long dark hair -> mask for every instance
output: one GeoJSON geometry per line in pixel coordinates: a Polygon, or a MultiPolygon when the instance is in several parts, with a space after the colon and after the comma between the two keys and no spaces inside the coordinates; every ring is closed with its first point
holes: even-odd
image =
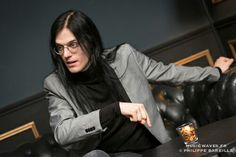
{"type": "MultiPolygon", "coordinates": [[[[87,54],[89,58],[90,66],[95,67],[99,65],[105,69],[109,70],[104,70],[105,74],[104,76],[111,76],[111,73],[114,73],[110,67],[109,67],[108,63],[114,60],[115,56],[115,52],[110,55],[106,58],[102,57],[104,51],[100,35],[95,25],[91,19],[80,11],[70,10],[58,16],[52,25],[51,29],[50,42],[50,48],[52,60],[55,67],[55,71],[71,98],[76,100],[76,103],[83,113],[87,113],[96,109],[91,106],[86,99],[86,94],[80,90],[79,85],[75,84],[72,80],[73,80],[73,74],[69,72],[69,71],[60,56],[55,53],[54,50],[56,45],[55,40],[57,35],[62,29],[66,27],[72,32],[79,44],[83,51],[87,54]]],[[[109,86],[112,87],[112,83],[110,81],[109,86]]]]}

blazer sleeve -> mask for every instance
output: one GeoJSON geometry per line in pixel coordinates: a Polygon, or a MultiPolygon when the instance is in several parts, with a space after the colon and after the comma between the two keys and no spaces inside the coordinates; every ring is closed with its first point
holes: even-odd
{"type": "Polygon", "coordinates": [[[206,78],[207,78],[208,81],[216,81],[220,78],[220,74],[218,69],[209,66],[204,68],[200,67],[190,67],[173,64],[165,65],[161,62],[158,62],[146,56],[142,53],[136,50],[132,47],[128,45],[133,57],[141,70],[149,81],[167,82],[171,82],[176,84],[180,84],[184,82],[195,82],[200,81],[206,78]]]}
{"type": "MultiPolygon", "coordinates": [[[[102,129],[102,127],[100,123],[99,114],[99,110],[97,110],[87,114],[78,114],[79,112],[76,113],[75,110],[69,102],[63,93],[64,92],[66,91],[60,87],[55,79],[50,78],[46,78],[44,82],[44,90],[45,90],[47,94],[47,98],[49,101],[49,107],[48,107],[50,118],[50,125],[54,133],[55,140],[61,145],[64,146],[69,145],[76,142],[78,146],[78,142],[82,142],[87,140],[94,135],[97,135],[105,130],[106,129],[102,129]]],[[[96,142],[95,140],[94,143],[96,142]]]]}

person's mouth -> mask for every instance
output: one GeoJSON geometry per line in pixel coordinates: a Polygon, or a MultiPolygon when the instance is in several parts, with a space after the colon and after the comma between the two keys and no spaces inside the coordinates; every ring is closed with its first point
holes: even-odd
{"type": "Polygon", "coordinates": [[[75,65],[77,61],[77,60],[73,61],[67,61],[66,63],[68,67],[72,67],[75,66],[75,65]]]}

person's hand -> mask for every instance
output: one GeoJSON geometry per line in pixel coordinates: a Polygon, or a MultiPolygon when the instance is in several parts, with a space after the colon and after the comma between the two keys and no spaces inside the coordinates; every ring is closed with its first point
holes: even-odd
{"type": "Polygon", "coordinates": [[[214,67],[219,67],[221,69],[222,73],[226,72],[229,68],[230,66],[234,61],[234,59],[225,57],[219,57],[216,61],[214,65],[214,67]]]}
{"type": "Polygon", "coordinates": [[[148,123],[147,124],[150,128],[151,126],[151,124],[149,116],[143,104],[137,103],[132,103],[120,102],[119,105],[120,106],[121,114],[129,118],[131,120],[129,121],[136,122],[140,122],[142,124],[148,123]]]}

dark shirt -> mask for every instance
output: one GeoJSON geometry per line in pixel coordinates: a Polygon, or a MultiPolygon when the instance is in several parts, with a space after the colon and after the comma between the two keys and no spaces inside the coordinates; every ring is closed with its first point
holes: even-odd
{"type": "Polygon", "coordinates": [[[95,105],[94,108],[100,109],[100,121],[103,128],[107,128],[105,132],[102,135],[102,140],[98,148],[105,151],[110,153],[114,152],[129,151],[133,151],[137,152],[152,148],[157,146],[161,143],[145,128],[145,126],[137,122],[132,122],[127,118],[121,114],[119,105],[119,101],[126,102],[130,102],[130,100],[119,80],[117,79],[115,85],[113,87],[119,86],[119,94],[124,96],[122,98],[115,94],[114,90],[118,90],[116,88],[112,89],[108,84],[100,70],[96,70],[89,68],[86,72],[80,73],[78,78],[81,83],[81,87],[83,92],[88,93],[87,98],[92,105],[95,105]]]}

